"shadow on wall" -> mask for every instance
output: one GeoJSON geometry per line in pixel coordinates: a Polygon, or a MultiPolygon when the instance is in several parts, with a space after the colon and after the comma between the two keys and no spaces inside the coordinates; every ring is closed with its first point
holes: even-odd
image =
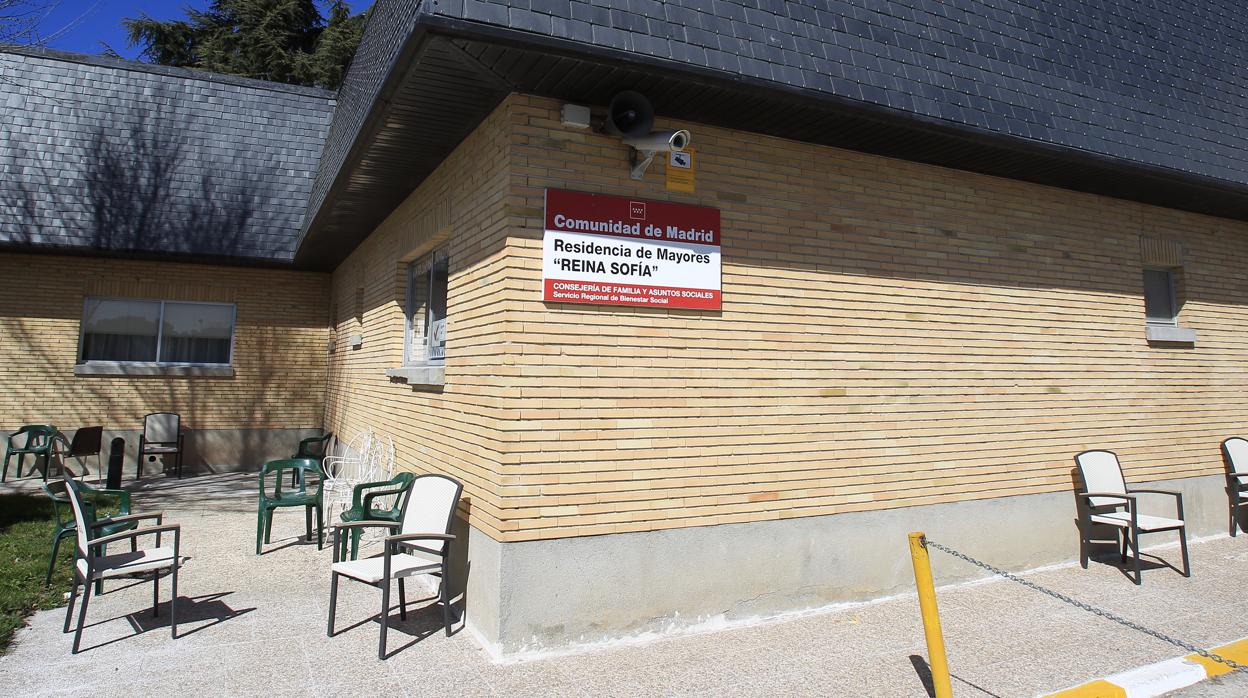
{"type": "MultiPolygon", "coordinates": [[[[152,255],[187,254],[215,257],[233,255],[272,256],[272,250],[261,250],[248,232],[263,203],[262,196],[282,174],[276,166],[261,162],[235,143],[219,142],[210,124],[197,124],[194,119],[162,119],[149,111],[131,110],[112,114],[112,123],[99,125],[76,137],[84,144],[80,147],[68,137],[59,146],[44,150],[29,143],[12,142],[0,161],[0,169],[10,181],[0,188],[0,239],[15,245],[81,247],[152,255]]],[[[154,105],[169,103],[164,90],[158,88],[148,101],[154,105]]]]}
{"type": "MultiPolygon", "coordinates": [[[[169,260],[170,255],[196,254],[199,261],[229,255],[258,255],[258,246],[249,233],[264,203],[265,182],[281,175],[276,167],[240,156],[246,151],[235,144],[219,144],[209,125],[163,118],[150,111],[130,110],[114,114],[111,122],[96,126],[80,138],[81,148],[68,140],[44,152],[28,143],[12,143],[0,153],[0,173],[11,179],[0,187],[0,239],[18,247],[52,246],[132,253],[141,258],[169,260]]],[[[217,471],[222,466],[254,467],[267,458],[286,457],[295,451],[299,437],[318,430],[270,430],[271,406],[290,385],[276,383],[285,370],[283,343],[290,340],[292,324],[277,318],[247,328],[248,338],[235,349],[245,352],[243,374],[229,378],[107,377],[76,377],[64,347],[78,337],[49,342],[48,324],[25,320],[54,318],[71,322],[76,333],[83,312],[80,292],[66,289],[63,301],[50,295],[33,310],[12,312],[10,348],[33,377],[16,410],[0,416],[0,429],[27,423],[53,423],[70,435],[77,426],[100,424],[126,438],[125,477],[133,477],[139,430],[145,413],[165,411],[179,412],[187,435],[184,469],[217,471]],[[248,428],[203,429],[210,411],[217,421],[248,428]],[[51,381],[36,380],[40,374],[53,376],[51,381]]],[[[147,98],[152,106],[169,102],[160,88],[147,98]]],[[[175,271],[154,269],[153,279],[177,280],[175,271]]],[[[107,468],[108,440],[104,440],[101,460],[107,468]]],[[[240,311],[239,327],[250,320],[240,311]]]]}

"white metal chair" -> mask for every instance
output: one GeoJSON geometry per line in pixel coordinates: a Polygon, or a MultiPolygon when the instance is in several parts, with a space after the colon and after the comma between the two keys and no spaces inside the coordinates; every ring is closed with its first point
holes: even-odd
{"type": "Polygon", "coordinates": [[[1183,575],[1190,578],[1190,571],[1182,497],[1180,493],[1170,490],[1127,488],[1118,458],[1114,452],[1102,450],[1089,450],[1078,454],[1075,459],[1081,473],[1084,489],[1079,495],[1081,524],[1081,566],[1087,568],[1092,525],[1101,524],[1115,527],[1121,538],[1121,561],[1126,564],[1129,548],[1133,550],[1135,585],[1142,582],[1140,562],[1139,535],[1168,531],[1178,531],[1183,561],[1183,575]],[[1173,497],[1176,505],[1176,518],[1140,514],[1137,494],[1159,494],[1173,497]]]}
{"type": "Polygon", "coordinates": [[[1235,537],[1239,528],[1239,510],[1244,494],[1248,494],[1248,440],[1238,437],[1232,437],[1223,441],[1221,447],[1227,471],[1227,486],[1230,503],[1230,536],[1235,537]]]}
{"type": "Polygon", "coordinates": [[[73,609],[79,586],[83,587],[81,604],[73,644],[72,653],[78,653],[90,596],[90,584],[101,579],[137,575],[150,575],[153,583],[153,617],[158,616],[159,594],[159,577],[166,572],[171,575],[172,592],[170,607],[171,637],[177,639],[176,609],[178,568],[186,560],[180,556],[180,526],[176,524],[163,525],[163,513],[158,512],[130,515],[90,522],[85,516],[78,485],[67,473],[63,476],[75,518],[77,545],[77,553],[71,590],[63,631],[69,633],[73,609]],[[110,543],[125,540],[134,541],[138,536],[156,535],[155,547],[114,554],[103,554],[104,547],[110,543]],[[101,526],[129,521],[139,521],[154,519],[158,525],[92,538],[88,532],[101,526]],[[161,536],[165,533],[173,533],[173,547],[161,546],[161,536]]]}
{"type": "Polygon", "coordinates": [[[335,521],[340,513],[351,506],[352,493],[355,485],[372,480],[373,446],[375,438],[370,430],[365,429],[360,431],[346,446],[339,445],[338,453],[324,458],[322,470],[324,478],[322,489],[323,501],[323,512],[326,521],[335,521]]]}
{"type": "Polygon", "coordinates": [[[447,635],[451,634],[450,592],[448,586],[448,562],[451,542],[455,537],[450,531],[463,486],[454,479],[440,475],[421,475],[414,480],[400,522],[366,521],[339,523],[334,526],[334,562],[331,568],[331,582],[327,634],[333,638],[339,576],[343,576],[381,589],[382,599],[379,658],[386,659],[386,645],[390,608],[390,581],[398,579],[400,618],[406,620],[406,602],[404,580],[408,577],[427,574],[440,578],[438,598],[443,610],[443,621],[447,635]],[[338,561],[338,553],[342,548],[342,536],[355,528],[381,527],[397,533],[385,538],[383,551],[380,555],[358,560],[338,561]]]}

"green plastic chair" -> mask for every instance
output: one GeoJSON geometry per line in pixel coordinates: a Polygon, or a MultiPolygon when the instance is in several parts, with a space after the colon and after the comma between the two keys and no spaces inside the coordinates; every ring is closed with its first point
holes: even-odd
{"type": "MultiPolygon", "coordinates": [[[[412,472],[403,472],[386,481],[363,483],[356,485],[353,490],[352,507],[339,516],[343,522],[374,521],[399,522],[415,476],[412,472]],[[393,505],[387,508],[374,508],[373,503],[375,499],[394,495],[393,505]]],[[[352,528],[350,539],[350,560],[357,559],[359,544],[363,530],[359,528],[352,528]]],[[[342,548],[339,552],[339,560],[346,559],[347,538],[343,538],[341,544],[342,548]]]]}
{"type": "MultiPolygon", "coordinates": [[[[66,490],[67,486],[65,480],[55,481],[42,484],[42,490],[51,499],[56,523],[45,582],[45,587],[50,585],[61,540],[76,535],[76,526],[70,501],[66,490]]],[[[111,510],[114,506],[117,510],[111,513],[110,518],[131,515],[131,503],[130,492],[123,490],[99,489],[80,483],[79,488],[87,518],[93,523],[99,520],[97,515],[100,509],[106,506],[111,510]]],[[[92,537],[101,537],[137,528],[137,521],[122,521],[117,523],[106,523],[95,528],[92,537]]],[[[136,543],[132,538],[131,543],[133,553],[136,543]]],[[[98,594],[100,581],[96,583],[98,594]]]]}
{"type": "Polygon", "coordinates": [[[272,519],[275,510],[284,507],[305,507],[307,539],[312,539],[312,516],[315,509],[318,551],[323,547],[323,509],[322,486],[324,478],[317,460],[306,458],[271,461],[263,465],[259,474],[259,499],[256,541],[256,555],[261,554],[262,544],[270,542],[272,519]],[[283,491],[282,480],[287,470],[295,473],[296,491],[283,491]],[[316,475],[315,492],[307,492],[309,474],[316,475]],[[271,492],[265,485],[268,475],[273,475],[271,492]]]}
{"type": "MultiPolygon", "coordinates": [[[[327,432],[323,435],[318,437],[311,437],[303,439],[299,443],[296,453],[291,456],[292,459],[302,459],[311,458],[319,461],[324,459],[329,442],[333,436],[332,432],[327,432]]],[[[291,486],[295,486],[295,472],[292,472],[291,486]]]]}
{"type": "MultiPolygon", "coordinates": [[[[58,432],[56,426],[46,425],[28,425],[22,427],[8,437],[7,447],[2,472],[0,472],[0,482],[6,481],[11,456],[17,455],[17,466],[16,477],[20,478],[25,455],[34,455],[36,465],[42,456],[43,461],[42,473],[45,483],[48,478],[48,471],[54,438],[58,432]],[[18,447],[15,441],[24,434],[26,438],[24,446],[18,447]]],[[[32,473],[36,466],[31,466],[32,473]]]]}

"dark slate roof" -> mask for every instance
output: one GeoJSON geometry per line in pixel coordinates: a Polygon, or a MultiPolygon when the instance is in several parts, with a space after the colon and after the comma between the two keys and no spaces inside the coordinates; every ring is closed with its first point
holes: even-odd
{"type": "Polygon", "coordinates": [[[619,89],[637,89],[651,96],[659,113],[672,118],[769,134],[1248,221],[1248,38],[1242,32],[1248,12],[1230,0],[1063,0],[673,0],[379,0],[341,95],[295,262],[330,269],[445,156],[504,94],[517,91],[601,106],[619,89]]]}
{"type": "Polygon", "coordinates": [[[332,92],[176,68],[29,48],[0,49],[0,246],[148,254],[180,254],[202,259],[229,259],[282,264],[291,262],[335,100],[332,92]]]}
{"type": "Polygon", "coordinates": [[[864,102],[988,131],[1248,185],[1248,37],[1244,32],[1248,12],[1241,0],[763,0],[748,2],[717,0],[598,0],[441,0],[427,5],[429,12],[582,43],[599,49],[623,51],[864,102]]]}

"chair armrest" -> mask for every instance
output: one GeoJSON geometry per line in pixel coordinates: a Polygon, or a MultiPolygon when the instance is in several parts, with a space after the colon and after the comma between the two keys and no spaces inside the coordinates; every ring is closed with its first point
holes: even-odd
{"type": "Polygon", "coordinates": [[[172,531],[180,535],[180,524],[170,524],[146,528],[141,528],[129,531],[122,532],[90,540],[89,545],[94,548],[99,545],[104,545],[123,540],[131,539],[143,535],[158,534],[172,531]]]}
{"type": "Polygon", "coordinates": [[[402,543],[417,540],[432,540],[451,541],[456,539],[456,536],[451,534],[425,533],[416,533],[414,534],[404,534],[388,536],[385,540],[386,543],[402,543]]]}
{"type": "Polygon", "coordinates": [[[382,527],[394,529],[400,527],[401,524],[397,522],[391,522],[370,520],[368,521],[344,522],[338,522],[331,525],[331,529],[350,529],[370,527],[382,527]]]}
{"type": "Polygon", "coordinates": [[[1229,476],[1234,478],[1241,479],[1248,478],[1248,472],[1241,473],[1233,472],[1228,474],[1229,476]]]}
{"type": "Polygon", "coordinates": [[[1084,492],[1079,494],[1079,497],[1086,499],[1095,497],[1119,499],[1129,504],[1135,503],[1136,497],[1130,493],[1125,494],[1121,493],[1101,492],[1084,492]]]}
{"type": "Polygon", "coordinates": [[[401,495],[405,490],[402,488],[396,489],[372,492],[365,494],[363,499],[362,508],[366,510],[370,508],[373,500],[377,498],[395,495],[401,495]]]}
{"type": "Polygon", "coordinates": [[[1156,489],[1139,489],[1133,488],[1128,490],[1129,494],[1147,493],[1167,495],[1176,497],[1180,497],[1182,496],[1180,492],[1172,490],[1156,489]]]}
{"type": "MultiPolygon", "coordinates": [[[[365,482],[354,485],[352,492],[352,507],[360,507],[362,504],[362,495],[364,490],[389,485],[392,483],[388,480],[386,481],[365,482]]],[[[363,497],[363,506],[367,506],[368,497],[363,497]]],[[[379,494],[373,496],[382,496],[379,494]]]]}
{"type": "MultiPolygon", "coordinates": [[[[163,520],[163,512],[133,514],[121,516],[104,518],[89,524],[90,528],[95,528],[112,524],[151,519],[155,519],[159,525],[163,520]]],[[[95,539],[91,541],[94,543],[95,539]]]]}

